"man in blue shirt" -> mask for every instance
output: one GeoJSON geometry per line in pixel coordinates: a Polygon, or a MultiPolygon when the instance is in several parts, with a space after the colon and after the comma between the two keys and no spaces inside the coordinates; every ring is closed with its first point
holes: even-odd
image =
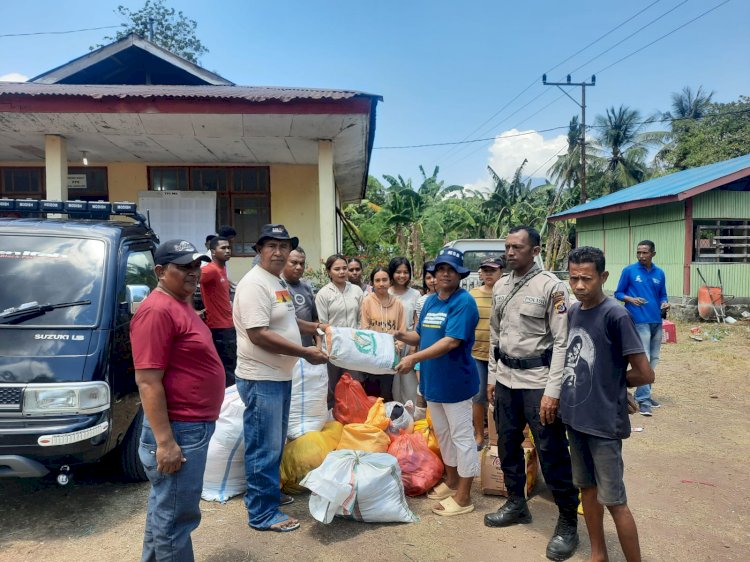
{"type": "MultiPolygon", "coordinates": [[[[628,266],[623,270],[614,296],[618,300],[623,301],[641,339],[652,369],[655,369],[659,359],[662,336],[662,312],[669,308],[664,271],[653,263],[653,258],[656,254],[654,241],[644,240],[637,245],[637,262],[628,266]]],[[[661,404],[651,397],[651,384],[638,386],[635,397],[641,415],[652,416],[652,408],[659,408],[661,404]]]]}

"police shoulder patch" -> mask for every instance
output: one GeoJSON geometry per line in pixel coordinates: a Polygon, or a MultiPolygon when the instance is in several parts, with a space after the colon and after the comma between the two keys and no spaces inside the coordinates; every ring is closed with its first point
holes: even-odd
{"type": "Polygon", "coordinates": [[[553,307],[557,313],[562,314],[567,312],[567,308],[565,300],[565,291],[557,291],[552,293],[550,297],[553,303],[553,307]]]}

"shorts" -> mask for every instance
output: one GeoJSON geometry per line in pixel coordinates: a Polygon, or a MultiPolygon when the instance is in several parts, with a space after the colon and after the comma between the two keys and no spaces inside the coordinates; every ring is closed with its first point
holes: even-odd
{"type": "Polygon", "coordinates": [[[475,404],[487,405],[487,395],[488,373],[488,361],[486,361],[474,358],[479,375],[479,390],[476,395],[472,398],[472,402],[475,404]]]}
{"type": "Polygon", "coordinates": [[[570,448],[573,482],[577,488],[597,488],[597,498],[599,503],[606,506],[625,505],[627,500],[624,482],[624,465],[622,457],[622,439],[604,438],[580,432],[567,425],[567,431],[570,448]]]}

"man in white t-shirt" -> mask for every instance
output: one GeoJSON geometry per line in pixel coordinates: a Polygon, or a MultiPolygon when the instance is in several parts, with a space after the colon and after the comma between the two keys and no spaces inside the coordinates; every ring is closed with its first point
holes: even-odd
{"type": "Polygon", "coordinates": [[[235,372],[238,391],[245,405],[244,422],[245,462],[247,489],[244,500],[248,513],[248,523],[253,529],[286,532],[299,528],[299,522],[280,511],[280,464],[287,433],[291,393],[292,370],[298,358],[302,357],[312,364],[326,364],[327,356],[316,347],[302,347],[300,330],[311,335],[321,328],[319,324],[297,320],[292,298],[286,284],[280,277],[291,251],[298,246],[298,237],[290,237],[284,225],[270,224],[263,227],[255,248],[260,258],[258,266],[251,269],[238,284],[233,305],[233,320],[237,334],[237,364],[235,372]]]}

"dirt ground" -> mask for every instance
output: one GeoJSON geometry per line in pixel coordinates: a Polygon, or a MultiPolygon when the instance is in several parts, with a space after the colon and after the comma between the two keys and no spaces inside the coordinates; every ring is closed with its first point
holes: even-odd
{"type": "MultiPolygon", "coordinates": [[[[632,426],[644,428],[625,441],[626,483],[630,504],[637,521],[645,560],[750,560],[750,467],[750,326],[745,322],[719,330],[704,323],[704,342],[689,339],[689,324],[678,324],[678,344],[664,346],[653,395],[664,404],[650,419],[635,414],[632,426]]],[[[368,524],[336,519],[328,526],[313,521],[307,509],[307,496],[299,496],[288,512],[302,520],[302,529],[289,534],[263,533],[249,529],[240,497],[225,504],[202,502],[203,522],[192,538],[198,561],[314,560],[318,561],[385,560],[389,562],[439,560],[502,560],[506,562],[544,560],[545,545],[555,525],[556,510],[543,483],[538,484],[530,501],[533,523],[504,529],[485,528],[481,517],[499,506],[502,498],[482,496],[475,484],[475,513],[455,518],[436,517],[429,509],[433,503],[425,498],[409,499],[410,508],[422,518],[417,524],[368,524]]],[[[65,488],[46,480],[0,480],[0,561],[119,561],[139,559],[149,484],[127,485],[100,476],[95,469],[81,475],[65,488]]],[[[611,560],[623,560],[612,524],[607,520],[607,537],[611,560]]],[[[586,560],[590,551],[583,518],[580,519],[581,546],[572,560],[586,560]]]]}

